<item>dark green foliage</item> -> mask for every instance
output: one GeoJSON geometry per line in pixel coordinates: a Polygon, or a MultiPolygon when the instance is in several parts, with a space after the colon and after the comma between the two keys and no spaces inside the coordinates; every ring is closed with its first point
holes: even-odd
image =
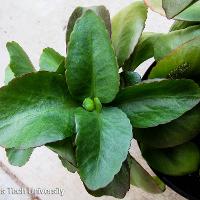
{"type": "Polygon", "coordinates": [[[151,193],[162,193],[166,187],[158,177],[151,177],[136,160],[129,155],[129,149],[133,138],[137,139],[141,146],[142,154],[152,168],[167,175],[179,176],[198,171],[200,162],[200,152],[196,144],[192,142],[199,133],[200,127],[200,80],[200,34],[199,30],[200,12],[200,1],[184,0],[185,1],[145,0],[146,4],[152,9],[167,17],[186,21],[176,21],[172,27],[170,33],[143,33],[147,16],[147,6],[141,1],[133,3],[118,13],[111,22],[108,10],[103,6],[98,6],[86,8],[82,7],[76,8],[70,17],[66,36],[67,56],[63,56],[51,48],[45,48],[40,58],[40,71],[36,72],[29,58],[20,45],[15,42],[6,43],[10,58],[10,62],[6,70],[5,86],[0,89],[0,145],[5,148],[9,162],[13,165],[22,166],[27,163],[35,147],[44,145],[57,154],[65,169],[73,173],[77,172],[84,184],[87,191],[92,195],[98,197],[106,195],[118,198],[124,198],[131,184],[151,193]],[[156,61],[155,66],[150,67],[145,77],[149,77],[149,80],[145,80],[134,70],[142,63],[153,56],[156,61]]]}

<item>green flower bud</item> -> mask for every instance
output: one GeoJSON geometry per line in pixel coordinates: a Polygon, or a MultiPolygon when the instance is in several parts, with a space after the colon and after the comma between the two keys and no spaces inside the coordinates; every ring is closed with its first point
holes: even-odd
{"type": "Polygon", "coordinates": [[[86,98],[83,103],[83,109],[84,107],[87,111],[91,112],[95,110],[95,106],[94,101],[90,98],[86,98]]]}
{"type": "Polygon", "coordinates": [[[102,108],[102,105],[99,99],[100,98],[95,97],[94,100],[95,108],[97,112],[101,112],[102,108]]]}

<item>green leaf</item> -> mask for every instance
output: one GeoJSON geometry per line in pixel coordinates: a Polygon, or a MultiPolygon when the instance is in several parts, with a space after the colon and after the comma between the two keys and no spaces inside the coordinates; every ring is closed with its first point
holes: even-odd
{"type": "Polygon", "coordinates": [[[69,172],[74,173],[77,171],[77,167],[73,164],[67,160],[62,158],[61,156],[58,156],[62,164],[69,172]]]}
{"type": "Polygon", "coordinates": [[[161,190],[164,191],[166,190],[166,186],[164,182],[157,176],[153,176],[153,178],[161,190]]]}
{"type": "MultiPolygon", "coordinates": [[[[10,42],[12,43],[7,43],[7,47],[9,51],[11,59],[11,60],[10,64],[6,69],[5,74],[5,84],[7,85],[11,80],[15,78],[15,76],[20,76],[25,73],[34,71],[34,68],[31,62],[26,54],[22,48],[15,42],[10,42]],[[15,66],[14,69],[15,75],[11,69],[10,65],[12,65],[15,66]],[[16,73],[19,69],[20,73],[16,73]],[[26,64],[27,66],[27,67],[25,66],[26,64]],[[23,59],[22,61],[20,60],[23,59]],[[24,65],[23,63],[24,61],[24,65]]],[[[8,160],[11,165],[18,166],[20,167],[26,164],[29,160],[32,153],[34,149],[32,148],[24,150],[11,148],[12,149],[5,149],[8,160]]]]}
{"type": "Polygon", "coordinates": [[[191,140],[199,134],[200,126],[200,105],[198,105],[195,107],[190,111],[184,114],[184,115],[177,119],[167,124],[161,125],[160,125],[156,127],[145,129],[134,129],[134,136],[138,141],[153,147],[158,148],[164,148],[173,147],[182,144],[191,140]]]}
{"type": "Polygon", "coordinates": [[[8,42],[6,46],[10,56],[10,63],[9,65],[12,71],[15,75],[16,76],[20,76],[29,73],[34,72],[35,70],[32,63],[31,62],[28,56],[19,44],[13,41],[14,42],[8,42]]]}
{"type": "Polygon", "coordinates": [[[15,78],[15,76],[11,69],[9,65],[8,65],[5,71],[5,78],[4,83],[7,85],[11,80],[15,78]]]}
{"type": "Polygon", "coordinates": [[[133,158],[130,157],[129,161],[130,171],[130,180],[131,184],[142,189],[147,192],[151,193],[156,194],[164,192],[166,188],[165,187],[164,183],[162,184],[158,183],[141,165],[133,158]]]}
{"type": "Polygon", "coordinates": [[[165,149],[153,149],[146,147],[142,145],[142,152],[143,156],[147,161],[150,166],[154,169],[164,174],[172,176],[181,176],[192,173],[198,170],[199,169],[200,161],[200,153],[198,148],[196,144],[189,142],[176,147],[165,149]]]}
{"type": "Polygon", "coordinates": [[[71,138],[67,138],[67,139],[60,141],[55,142],[46,144],[47,147],[54,152],[64,159],[67,160],[75,166],[76,166],[75,152],[74,149],[73,145],[72,140],[71,138]]]}
{"type": "Polygon", "coordinates": [[[94,191],[92,191],[87,188],[85,189],[89,192],[88,193],[96,197],[100,197],[105,195],[108,196],[112,196],[119,199],[123,199],[126,195],[130,188],[130,170],[128,165],[127,162],[124,162],[121,169],[119,173],[115,175],[113,181],[110,183],[104,188],[94,191]]]}
{"type": "Polygon", "coordinates": [[[154,46],[154,58],[158,61],[160,60],[167,55],[172,52],[172,50],[176,49],[178,47],[200,35],[200,26],[198,25],[190,27],[189,27],[185,29],[171,32],[171,33],[161,35],[155,43],[154,46]]]}
{"type": "Polygon", "coordinates": [[[154,33],[146,32],[147,33],[143,33],[138,44],[137,45],[133,53],[130,58],[126,61],[124,68],[126,70],[134,70],[142,63],[148,59],[153,57],[154,55],[154,45],[155,43],[162,34],[158,33],[154,33]]]}
{"type": "Polygon", "coordinates": [[[46,144],[47,147],[51,150],[57,154],[58,154],[59,158],[61,161],[64,167],[66,167],[70,172],[75,173],[77,169],[76,164],[75,151],[73,145],[72,140],[71,138],[67,138],[67,139],[60,141],[52,143],[46,144]]]}
{"type": "Polygon", "coordinates": [[[24,150],[23,149],[19,150],[21,149],[17,149],[11,148],[13,149],[6,149],[6,153],[9,163],[12,165],[20,167],[24,165],[28,162],[33,151],[33,148],[28,149],[24,150]]]}
{"type": "Polygon", "coordinates": [[[162,0],[162,4],[164,11],[165,9],[166,16],[170,19],[174,17],[184,10],[193,3],[197,1],[198,0],[162,0]]]}
{"type": "Polygon", "coordinates": [[[73,30],[75,24],[78,19],[85,14],[86,11],[91,10],[95,12],[96,14],[97,15],[102,18],[106,26],[106,27],[110,34],[111,36],[111,27],[110,14],[108,10],[107,10],[105,6],[95,6],[91,7],[77,7],[73,12],[69,19],[68,25],[67,28],[66,37],[66,41],[67,47],[70,40],[70,37],[73,30]]]}
{"type": "Polygon", "coordinates": [[[66,36],[66,45],[68,48],[68,42],[69,44],[71,34],[74,28],[74,26],[76,22],[83,14],[83,12],[84,8],[82,7],[77,7],[73,12],[70,17],[68,22],[66,36]]]}
{"type": "Polygon", "coordinates": [[[63,74],[65,71],[65,57],[60,55],[60,54],[53,49],[51,48],[45,48],[42,53],[39,64],[41,72],[42,71],[57,72],[63,74]]]}
{"type": "Polygon", "coordinates": [[[183,21],[176,20],[172,25],[170,29],[170,32],[179,30],[187,28],[195,25],[199,25],[200,23],[198,22],[183,21]]]}
{"type": "Polygon", "coordinates": [[[167,123],[179,117],[199,103],[200,99],[200,87],[191,80],[165,80],[155,81],[150,82],[143,82],[134,86],[126,88],[120,91],[115,101],[115,105],[119,106],[127,115],[132,123],[133,127],[142,128],[153,127],[158,125],[167,123]]]}
{"type": "Polygon", "coordinates": [[[192,5],[188,8],[175,17],[175,19],[185,21],[194,21],[199,22],[200,20],[200,1],[198,1],[192,5]]]}
{"type": "Polygon", "coordinates": [[[111,26],[111,22],[109,10],[104,6],[91,6],[93,7],[88,7],[88,9],[89,9],[93,11],[94,11],[97,16],[101,17],[105,24],[106,28],[109,33],[110,37],[111,35],[111,31],[112,33],[111,26]]]}
{"type": "MultiPolygon", "coordinates": [[[[175,20],[188,21],[200,21],[200,11],[199,13],[200,5],[200,1],[198,1],[192,5],[176,16],[174,18],[175,20]]],[[[165,16],[165,12],[163,8],[162,7],[162,0],[144,0],[147,6],[152,10],[164,16],[165,16]]],[[[167,1],[169,0],[165,0],[167,1]]]]}
{"type": "Polygon", "coordinates": [[[76,121],[77,135],[76,141],[77,147],[77,160],[79,172],[81,178],[87,187],[91,190],[97,190],[106,186],[112,181],[115,175],[119,172],[121,167],[127,156],[131,141],[132,137],[132,128],[130,123],[126,115],[122,111],[117,108],[103,108],[101,113],[93,112],[88,112],[81,108],[76,111],[75,117],[76,121]]]}
{"type": "Polygon", "coordinates": [[[123,71],[120,75],[121,80],[122,84],[121,82],[121,87],[126,87],[134,85],[139,83],[143,80],[141,80],[141,76],[136,72],[128,71],[123,71]]]}
{"type": "Polygon", "coordinates": [[[144,0],[145,3],[151,10],[160,14],[163,16],[165,16],[165,12],[163,8],[162,7],[162,0],[144,0]]]}
{"type": "Polygon", "coordinates": [[[108,103],[112,101],[115,97],[119,89],[119,79],[118,68],[114,52],[112,48],[110,39],[107,31],[103,22],[94,12],[89,10],[78,20],[71,35],[70,40],[67,57],[67,71],[66,73],[69,90],[73,97],[81,101],[88,97],[93,98],[97,96],[102,103],[108,103]]]}
{"type": "Polygon", "coordinates": [[[130,56],[133,52],[140,38],[142,33],[145,26],[145,22],[147,17],[147,8],[142,1],[138,1],[131,4],[125,8],[120,11],[112,20],[112,39],[114,47],[118,60],[119,65],[122,66],[124,63],[130,56]]]}
{"type": "Polygon", "coordinates": [[[149,76],[149,78],[170,78],[174,79],[187,78],[195,80],[199,80],[200,72],[199,64],[200,56],[200,37],[197,37],[193,39],[180,46],[173,51],[168,55],[165,57],[154,67],[149,76]]]}
{"type": "Polygon", "coordinates": [[[76,162],[74,149],[73,147],[72,140],[71,138],[67,138],[67,139],[60,141],[55,142],[46,144],[47,147],[54,152],[64,159],[69,161],[70,162],[75,166],[76,166],[76,162]]]}
{"type": "Polygon", "coordinates": [[[70,136],[74,133],[74,122],[73,111],[76,106],[76,103],[72,101],[71,97],[70,97],[64,77],[55,73],[49,72],[40,72],[36,73],[31,73],[15,79],[6,86],[0,89],[0,145],[6,148],[26,149],[32,147],[41,146],[45,144],[63,139],[70,136]]]}

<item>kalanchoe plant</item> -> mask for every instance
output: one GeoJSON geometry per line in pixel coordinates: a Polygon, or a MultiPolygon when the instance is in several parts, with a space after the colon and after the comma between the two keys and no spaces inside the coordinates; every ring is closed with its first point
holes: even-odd
{"type": "MultiPolygon", "coordinates": [[[[184,175],[198,170],[200,162],[200,153],[196,144],[190,141],[198,135],[200,127],[200,114],[199,110],[200,94],[199,82],[200,34],[198,23],[176,21],[169,34],[153,33],[143,33],[147,16],[147,7],[142,1],[138,1],[123,9],[110,21],[109,11],[103,6],[99,6],[86,8],[80,7],[74,10],[69,20],[66,37],[67,54],[66,58],[51,48],[44,49],[40,59],[40,72],[36,71],[28,56],[17,42],[10,42],[6,44],[10,55],[10,63],[6,70],[5,86],[0,89],[0,145],[5,148],[10,163],[17,166],[23,166],[29,159],[35,148],[44,145],[57,154],[63,165],[72,173],[78,172],[88,192],[95,196],[109,195],[118,198],[123,198],[129,189],[131,184],[151,193],[162,193],[165,189],[164,184],[156,177],[151,177],[133,157],[129,154],[129,150],[133,136],[139,141],[143,155],[151,167],[165,174],[176,176],[184,175]],[[134,70],[144,61],[153,56],[157,65],[142,78],[134,70]]],[[[195,16],[183,13],[191,9],[197,9],[200,2],[192,1],[187,1],[179,6],[180,1],[146,1],[146,4],[170,18],[191,20],[198,17],[198,12],[195,16]],[[173,2],[178,3],[175,7],[173,2]]]]}

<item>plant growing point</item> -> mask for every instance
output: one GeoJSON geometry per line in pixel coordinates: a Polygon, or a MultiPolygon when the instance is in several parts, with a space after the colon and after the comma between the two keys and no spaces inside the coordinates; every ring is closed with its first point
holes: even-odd
{"type": "Polygon", "coordinates": [[[95,110],[95,105],[94,101],[90,98],[86,98],[83,103],[83,108],[86,108],[84,109],[90,112],[95,110]]]}

